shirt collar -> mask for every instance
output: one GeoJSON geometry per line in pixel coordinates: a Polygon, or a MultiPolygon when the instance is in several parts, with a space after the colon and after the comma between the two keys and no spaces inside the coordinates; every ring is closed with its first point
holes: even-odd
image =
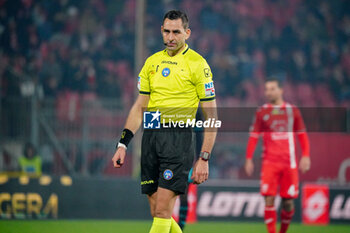
{"type": "Polygon", "coordinates": [[[164,49],[164,54],[169,57],[175,57],[179,55],[180,54],[185,55],[183,54],[187,54],[186,53],[189,49],[189,48],[188,44],[185,44],[185,46],[183,50],[179,53],[174,56],[171,56],[168,54],[166,49],[164,49]]]}

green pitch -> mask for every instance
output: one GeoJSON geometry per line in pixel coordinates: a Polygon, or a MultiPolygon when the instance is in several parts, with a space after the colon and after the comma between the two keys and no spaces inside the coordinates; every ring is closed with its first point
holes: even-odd
{"type": "MultiPolygon", "coordinates": [[[[113,221],[91,220],[82,220],[78,221],[62,220],[29,221],[21,220],[0,220],[0,232],[3,233],[81,233],[148,233],[151,225],[151,221],[113,221]]],[[[265,227],[263,223],[223,222],[202,222],[195,224],[187,225],[184,233],[262,233],[266,233],[265,227]]],[[[306,226],[299,224],[292,224],[288,232],[289,233],[350,233],[350,225],[341,225],[317,226],[306,226]]]]}

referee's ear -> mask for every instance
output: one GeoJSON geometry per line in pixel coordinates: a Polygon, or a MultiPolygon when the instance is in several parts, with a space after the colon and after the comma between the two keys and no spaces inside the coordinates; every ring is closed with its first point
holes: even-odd
{"type": "Polygon", "coordinates": [[[186,35],[185,38],[186,40],[189,39],[189,38],[191,34],[191,29],[190,28],[186,28],[185,31],[186,35]]]}

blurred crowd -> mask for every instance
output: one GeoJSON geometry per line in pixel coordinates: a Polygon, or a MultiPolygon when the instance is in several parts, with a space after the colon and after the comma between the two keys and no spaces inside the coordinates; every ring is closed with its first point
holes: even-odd
{"type": "MultiPolygon", "coordinates": [[[[350,3],[345,0],[328,1],[274,0],[263,0],[259,1],[249,0],[221,1],[183,1],[178,4],[167,0],[163,7],[158,4],[149,4],[148,19],[149,25],[155,25],[161,16],[160,12],[173,8],[186,9],[190,19],[190,25],[193,32],[189,43],[191,47],[199,51],[208,61],[213,71],[218,96],[223,98],[221,103],[240,103],[254,106],[261,103],[263,81],[270,76],[274,76],[284,81],[286,99],[301,106],[333,106],[338,104],[349,105],[350,91],[350,3]]],[[[154,50],[161,42],[157,33],[152,32],[147,37],[149,46],[154,50]]],[[[159,29],[155,26],[153,30],[159,29]]]]}
{"type": "Polygon", "coordinates": [[[131,91],[134,87],[133,71],[134,43],[134,1],[105,1],[101,0],[79,1],[70,0],[48,1],[16,0],[0,0],[0,75],[2,83],[1,93],[2,97],[14,97],[29,96],[33,94],[43,97],[57,97],[61,92],[69,91],[96,96],[103,98],[116,98],[129,99],[131,91]]]}
{"type": "MultiPolygon", "coordinates": [[[[145,57],[164,48],[160,32],[161,21],[165,12],[172,9],[180,9],[185,11],[189,17],[192,34],[188,42],[189,46],[206,58],[212,69],[218,101],[221,106],[256,106],[263,103],[263,82],[271,75],[283,81],[286,101],[302,106],[350,106],[350,4],[348,0],[312,0],[306,1],[294,0],[146,0],[144,52],[145,57]]],[[[66,138],[70,143],[64,148],[77,173],[83,170],[82,165],[83,154],[81,146],[69,136],[69,132],[82,144],[81,128],[79,114],[72,114],[73,105],[79,110],[79,98],[98,99],[108,99],[128,108],[132,104],[136,87],[135,60],[135,28],[136,0],[57,0],[53,1],[41,0],[0,0],[0,81],[1,115],[9,115],[2,119],[2,130],[8,132],[8,136],[14,137],[25,129],[24,125],[31,125],[28,118],[31,107],[9,100],[27,98],[34,96],[40,99],[51,99],[57,102],[58,117],[48,120],[56,123],[57,129],[66,129],[62,136],[57,136],[63,143],[66,138]],[[76,124],[63,127],[65,121],[76,124]]],[[[232,145],[225,148],[219,147],[211,168],[214,178],[233,178],[239,176],[244,148],[232,145]]],[[[122,120],[115,121],[115,115],[101,107],[93,111],[104,114],[93,123],[89,122],[90,128],[94,126],[104,132],[96,138],[104,140],[113,138],[122,120]],[[108,134],[106,128],[110,129],[113,134],[108,134]]],[[[38,144],[43,172],[64,171],[62,163],[49,146],[43,146],[47,142],[38,144]]],[[[105,150],[109,146],[101,146],[95,139],[97,147],[89,145],[87,164],[85,170],[92,172],[103,170],[104,156],[110,156],[105,150]]],[[[38,159],[33,159],[25,153],[10,170],[34,171],[41,174],[38,159]]],[[[3,164],[11,164],[9,152],[4,151],[3,164]]]]}
{"type": "MultiPolygon", "coordinates": [[[[160,32],[160,24],[165,11],[176,8],[185,10],[190,18],[190,26],[193,32],[188,44],[208,60],[213,72],[218,96],[224,105],[245,104],[256,105],[262,102],[262,84],[266,77],[275,76],[284,81],[285,85],[286,98],[296,104],[318,106],[348,105],[350,97],[350,6],[347,0],[312,0],[308,1],[294,0],[219,0],[184,0],[180,1],[166,0],[161,1],[149,0],[146,5],[146,25],[145,30],[146,56],[163,48],[160,32]]],[[[78,0],[37,1],[29,0],[0,0],[0,57],[1,97],[18,97],[36,94],[42,97],[54,97],[66,91],[88,94],[97,98],[117,98],[125,104],[130,104],[136,84],[134,72],[135,0],[121,1],[95,0],[84,1],[78,0]]]]}

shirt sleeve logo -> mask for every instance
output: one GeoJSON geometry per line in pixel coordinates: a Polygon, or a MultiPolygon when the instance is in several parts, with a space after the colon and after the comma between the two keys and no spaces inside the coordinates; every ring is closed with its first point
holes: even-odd
{"type": "Polygon", "coordinates": [[[210,69],[208,68],[204,68],[204,73],[205,77],[208,77],[206,78],[210,77],[210,69]]]}
{"type": "Polygon", "coordinates": [[[204,84],[205,94],[206,97],[210,97],[215,96],[215,90],[213,82],[208,82],[210,83],[206,83],[204,84]]]}
{"type": "Polygon", "coordinates": [[[140,90],[141,86],[141,78],[139,75],[137,85],[138,90],[140,90]]]}
{"type": "Polygon", "coordinates": [[[170,72],[170,69],[169,68],[165,68],[162,70],[162,74],[164,78],[165,77],[169,76],[170,72]]]}

